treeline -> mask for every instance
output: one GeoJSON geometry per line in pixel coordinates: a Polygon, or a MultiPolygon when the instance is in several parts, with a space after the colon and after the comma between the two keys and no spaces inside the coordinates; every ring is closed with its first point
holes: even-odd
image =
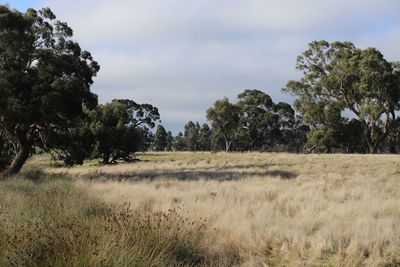
{"type": "MultiPolygon", "coordinates": [[[[269,151],[344,153],[397,153],[400,145],[400,119],[398,115],[400,108],[400,62],[388,62],[376,48],[359,49],[349,42],[339,42],[315,41],[309,44],[309,48],[298,57],[296,68],[303,73],[298,81],[290,80],[282,90],[297,97],[294,103],[294,108],[298,113],[298,117],[288,103],[274,103],[268,95],[258,90],[246,90],[238,96],[238,103],[231,103],[225,98],[217,101],[207,112],[207,118],[211,123],[211,142],[204,146],[216,151],[220,149],[242,151],[248,150],[269,151]]],[[[184,135],[187,150],[193,150],[192,137],[184,135]]],[[[174,139],[182,139],[182,134],[174,139]]],[[[180,150],[181,146],[174,149],[180,150]]]]}
{"type": "Polygon", "coordinates": [[[207,112],[207,118],[212,122],[211,127],[206,123],[201,125],[197,122],[190,121],[185,125],[183,134],[180,132],[173,138],[171,132],[165,130],[163,126],[159,125],[155,134],[153,144],[150,148],[155,150],[178,151],[283,151],[300,153],[301,152],[307,140],[308,126],[304,124],[302,118],[296,115],[294,110],[289,104],[282,102],[274,103],[269,95],[259,90],[246,90],[238,95],[238,102],[232,103],[226,98],[216,101],[213,106],[207,112]]]}

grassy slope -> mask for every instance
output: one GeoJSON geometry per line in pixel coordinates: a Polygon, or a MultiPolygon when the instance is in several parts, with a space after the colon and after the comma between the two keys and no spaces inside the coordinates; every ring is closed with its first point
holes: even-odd
{"type": "MultiPolygon", "coordinates": [[[[140,157],[142,162],[103,167],[94,162],[70,169],[48,167],[48,160],[35,159],[29,164],[43,167],[54,173],[68,173],[72,176],[83,178],[67,182],[74,194],[83,194],[88,201],[77,201],[77,196],[68,198],[68,194],[54,194],[53,199],[67,199],[65,204],[59,207],[63,214],[68,212],[81,214],[75,226],[87,227],[98,224],[98,219],[108,215],[101,214],[89,215],[81,210],[104,201],[102,208],[128,203],[138,218],[132,224],[140,224],[146,214],[153,216],[159,211],[177,210],[173,220],[182,220],[185,227],[169,228],[177,223],[167,223],[167,228],[154,228],[166,243],[171,242],[170,236],[176,233],[187,247],[173,245],[161,254],[158,239],[140,237],[146,248],[141,250],[146,256],[138,256],[137,247],[121,238],[118,257],[114,255],[116,250],[101,242],[93,248],[102,256],[90,256],[88,260],[98,262],[110,256],[113,264],[134,262],[138,258],[147,258],[143,266],[193,265],[290,266],[400,266],[400,162],[398,156],[371,155],[305,155],[249,153],[216,153],[150,153],[140,157]],[[186,225],[188,217],[196,226],[186,225]],[[201,228],[203,218],[207,218],[205,226],[201,228]],[[163,262],[166,257],[171,264],[163,262]],[[158,254],[164,255],[160,261],[158,254]]],[[[0,213],[0,218],[19,218],[19,209],[23,209],[26,217],[34,221],[47,202],[55,202],[39,198],[32,207],[29,195],[0,194],[0,203],[26,203],[2,205],[0,211],[5,208],[9,213],[0,213]]],[[[26,181],[11,181],[0,184],[0,192],[8,192],[10,184],[28,184],[32,191],[43,192],[47,186],[63,189],[65,181],[34,184],[26,181]]],[[[128,234],[136,236],[137,228],[122,228],[117,236],[128,234]]],[[[89,254],[79,248],[76,253],[89,254]]],[[[0,228],[0,237],[6,232],[0,228]]],[[[57,214],[53,210],[47,214],[57,214]]],[[[116,210],[107,208],[108,212],[116,210]]]]}

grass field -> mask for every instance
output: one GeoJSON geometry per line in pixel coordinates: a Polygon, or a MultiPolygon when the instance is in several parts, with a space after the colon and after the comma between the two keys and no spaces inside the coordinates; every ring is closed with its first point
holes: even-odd
{"type": "Polygon", "coordinates": [[[57,166],[46,157],[36,157],[30,161],[21,177],[0,183],[0,266],[42,266],[43,261],[52,266],[289,266],[400,266],[400,157],[393,155],[302,155],[274,153],[154,153],[141,154],[139,162],[104,166],[94,161],[69,169],[57,166]],[[47,174],[43,174],[35,168],[42,168],[47,174]]]}

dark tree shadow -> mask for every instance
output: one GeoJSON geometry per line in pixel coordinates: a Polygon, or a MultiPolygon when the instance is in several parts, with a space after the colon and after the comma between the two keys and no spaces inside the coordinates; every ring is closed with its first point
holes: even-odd
{"type": "Polygon", "coordinates": [[[244,179],[256,176],[266,176],[288,180],[294,179],[299,175],[292,172],[281,170],[277,170],[254,172],[248,172],[232,171],[223,169],[219,170],[192,170],[162,171],[142,171],[126,173],[111,173],[97,172],[86,175],[85,177],[91,180],[100,180],[135,181],[150,180],[150,181],[162,179],[171,179],[185,181],[209,180],[224,181],[231,181],[244,179]]]}

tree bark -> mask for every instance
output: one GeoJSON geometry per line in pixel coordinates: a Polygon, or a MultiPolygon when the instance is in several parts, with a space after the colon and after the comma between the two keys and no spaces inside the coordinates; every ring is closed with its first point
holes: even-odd
{"type": "Polygon", "coordinates": [[[21,169],[24,164],[29,157],[32,146],[32,143],[26,140],[20,140],[18,141],[19,149],[11,164],[4,173],[3,176],[6,177],[14,175],[20,172],[21,169]]]}
{"type": "Polygon", "coordinates": [[[225,141],[225,147],[226,145],[225,150],[227,152],[229,152],[231,144],[232,143],[228,140],[225,141]]]}
{"type": "Polygon", "coordinates": [[[377,154],[378,150],[378,146],[377,146],[378,144],[373,142],[370,138],[369,135],[366,139],[369,150],[369,153],[372,154],[377,154]]]}
{"type": "Polygon", "coordinates": [[[110,160],[110,154],[106,153],[104,153],[103,156],[103,164],[108,164],[110,160]]]}
{"type": "Polygon", "coordinates": [[[230,138],[229,137],[228,133],[224,132],[223,131],[223,135],[225,140],[225,152],[229,152],[231,144],[232,143],[230,138]]]}
{"type": "Polygon", "coordinates": [[[366,142],[368,146],[369,152],[371,154],[375,154],[377,153],[377,149],[378,143],[373,141],[371,137],[371,132],[369,128],[367,123],[364,121],[362,121],[362,123],[364,130],[364,137],[366,142]]]}

